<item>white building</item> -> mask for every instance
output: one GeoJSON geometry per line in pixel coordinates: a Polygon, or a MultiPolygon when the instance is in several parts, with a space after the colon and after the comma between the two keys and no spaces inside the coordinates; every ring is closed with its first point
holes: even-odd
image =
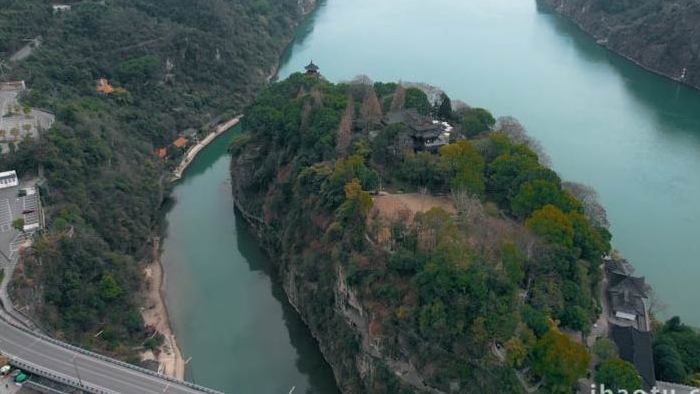
{"type": "Polygon", "coordinates": [[[15,187],[19,185],[18,177],[15,170],[10,171],[0,172],[0,189],[15,187]]]}
{"type": "Polygon", "coordinates": [[[0,91],[4,91],[19,92],[26,90],[26,85],[25,81],[21,80],[21,81],[0,82],[0,91]]]}
{"type": "Polygon", "coordinates": [[[71,10],[71,5],[61,4],[55,4],[54,6],[53,4],[53,9],[54,13],[59,13],[69,11],[71,10]]]}

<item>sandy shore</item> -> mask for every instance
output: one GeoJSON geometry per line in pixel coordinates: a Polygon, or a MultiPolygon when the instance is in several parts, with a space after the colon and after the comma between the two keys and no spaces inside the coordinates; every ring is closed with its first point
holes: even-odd
{"type": "MultiPolygon", "coordinates": [[[[142,311],[142,315],[145,325],[152,327],[164,336],[165,340],[157,353],[147,351],[142,354],[142,360],[155,360],[160,364],[159,372],[184,381],[185,371],[185,361],[178,346],[171,327],[163,291],[165,277],[160,258],[160,238],[154,238],[151,262],[144,271],[146,282],[146,302],[142,311]]],[[[183,159],[173,172],[173,177],[178,180],[184,171],[191,163],[200,151],[216,138],[239,123],[242,116],[239,115],[219,125],[207,136],[197,144],[188,150],[183,159]]]]}
{"type": "Polygon", "coordinates": [[[146,296],[146,303],[142,312],[142,316],[146,325],[153,327],[166,338],[157,355],[150,351],[144,352],[141,357],[145,360],[155,360],[160,363],[159,372],[184,381],[185,371],[185,361],[178,346],[171,328],[167,310],[164,300],[163,288],[165,280],[164,274],[160,259],[159,240],[157,237],[154,241],[152,262],[147,267],[145,271],[147,291],[146,296]]]}

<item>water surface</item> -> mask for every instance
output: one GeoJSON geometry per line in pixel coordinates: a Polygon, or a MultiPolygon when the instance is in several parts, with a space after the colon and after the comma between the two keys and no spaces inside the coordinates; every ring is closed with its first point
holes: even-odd
{"type": "MultiPolygon", "coordinates": [[[[347,80],[362,72],[377,80],[423,81],[444,88],[451,97],[491,109],[497,115],[516,115],[551,155],[553,166],[566,179],[591,185],[598,190],[610,216],[615,246],[635,264],[640,275],[645,275],[667,305],[666,315],[679,314],[687,321],[700,326],[700,312],[695,304],[700,266],[700,93],[649,73],[598,46],[569,22],[537,8],[533,0],[328,0],[299,30],[299,36],[283,61],[282,77],[299,70],[313,58],[329,80],[347,80]]],[[[232,393],[275,393],[302,392],[336,393],[330,370],[323,362],[315,343],[287,303],[280,288],[270,278],[270,264],[234,214],[228,172],[230,160],[226,153],[227,135],[217,140],[198,157],[174,191],[175,203],[167,217],[169,227],[163,244],[167,300],[174,329],[186,357],[192,357],[188,376],[199,383],[232,393]]]]}
{"type": "Polygon", "coordinates": [[[636,266],[638,275],[645,275],[666,307],[664,315],[679,314],[688,322],[700,326],[700,310],[696,305],[700,268],[700,92],[647,72],[603,48],[569,22],[544,10],[538,10],[534,0],[329,0],[323,4],[310,23],[301,28],[300,38],[287,54],[285,67],[280,70],[281,78],[299,70],[312,59],[329,80],[349,80],[357,74],[365,74],[377,81],[422,81],[442,88],[454,99],[460,99],[472,105],[486,107],[499,116],[510,115],[517,117],[542,144],[552,159],[552,165],[565,179],[590,185],[597,189],[608,212],[616,247],[636,266]]]}
{"type": "Polygon", "coordinates": [[[234,213],[229,173],[230,158],[226,150],[232,131],[216,140],[197,157],[173,192],[175,203],[167,215],[168,229],[164,239],[162,259],[166,274],[166,299],[174,331],[185,358],[190,358],[187,378],[203,385],[230,393],[287,394],[294,388],[294,393],[337,393],[331,370],[323,359],[314,340],[287,301],[281,288],[271,279],[272,267],[241,220],[234,213]]]}

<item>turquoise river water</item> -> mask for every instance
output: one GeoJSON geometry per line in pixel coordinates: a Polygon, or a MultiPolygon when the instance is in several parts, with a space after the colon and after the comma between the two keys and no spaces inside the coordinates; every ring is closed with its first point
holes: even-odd
{"type": "MultiPolygon", "coordinates": [[[[700,269],[700,92],[651,74],[604,49],[570,23],[544,9],[538,9],[534,0],[328,0],[300,27],[296,40],[282,60],[281,78],[301,69],[312,59],[328,79],[339,82],[363,73],[375,80],[425,82],[442,88],[453,98],[490,109],[496,116],[514,115],[542,145],[552,159],[552,166],[567,180],[588,184],[597,190],[611,222],[615,247],[621,251],[654,288],[667,316],[678,314],[689,323],[700,326],[700,311],[696,305],[700,269]]],[[[166,296],[174,329],[186,357],[190,357],[189,374],[196,382],[232,393],[335,393],[333,378],[308,332],[288,305],[279,286],[270,277],[270,264],[233,212],[226,149],[230,133],[216,141],[201,154],[174,191],[175,204],[169,213],[163,258],[167,277],[166,296]]]]}

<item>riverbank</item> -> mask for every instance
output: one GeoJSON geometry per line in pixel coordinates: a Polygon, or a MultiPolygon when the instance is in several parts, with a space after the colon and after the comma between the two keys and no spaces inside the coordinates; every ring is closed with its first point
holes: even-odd
{"type": "Polygon", "coordinates": [[[656,8],[654,17],[643,12],[644,7],[652,7],[652,4],[641,2],[632,6],[625,6],[615,12],[596,6],[589,0],[579,0],[566,3],[560,0],[538,0],[539,3],[564,17],[595,40],[597,44],[616,54],[621,56],[643,69],[700,91],[700,81],[691,50],[685,45],[683,37],[693,35],[694,23],[693,16],[697,14],[697,6],[683,6],[682,14],[691,16],[686,20],[679,21],[674,17],[676,10],[680,5],[656,8]]]}
{"type": "Polygon", "coordinates": [[[180,163],[173,172],[173,181],[181,179],[182,175],[199,153],[210,143],[219,136],[239,123],[243,115],[239,115],[215,127],[215,130],[188,150],[180,163]]]}
{"type": "Polygon", "coordinates": [[[153,242],[152,262],[145,268],[144,273],[146,280],[146,303],[142,311],[142,317],[146,326],[152,328],[158,333],[162,334],[164,338],[163,344],[158,348],[156,353],[148,350],[141,355],[143,360],[152,360],[160,363],[159,372],[183,381],[185,376],[185,361],[172,330],[163,292],[165,276],[160,257],[160,239],[156,237],[153,242]]]}

